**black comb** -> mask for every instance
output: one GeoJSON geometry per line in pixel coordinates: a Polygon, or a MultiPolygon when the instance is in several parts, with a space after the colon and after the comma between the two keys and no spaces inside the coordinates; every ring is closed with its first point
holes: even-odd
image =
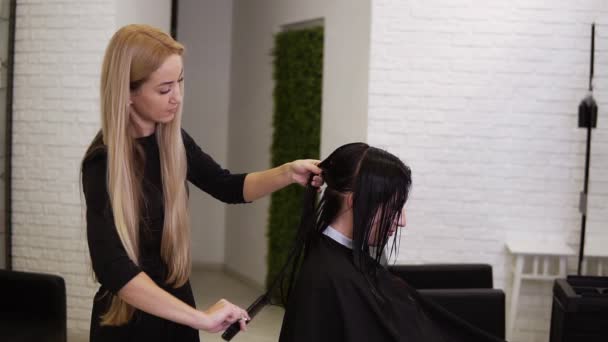
{"type": "MultiPolygon", "coordinates": [[[[267,293],[257,298],[247,309],[248,315],[252,320],[258,312],[265,306],[269,303],[267,293]]],[[[236,321],[227,328],[221,337],[226,341],[230,341],[240,330],[240,322],[236,321]]],[[[249,325],[250,320],[245,322],[249,325]]]]}

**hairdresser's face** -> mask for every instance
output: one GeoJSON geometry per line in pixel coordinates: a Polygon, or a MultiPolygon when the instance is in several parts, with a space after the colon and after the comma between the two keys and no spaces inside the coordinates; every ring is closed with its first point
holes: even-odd
{"type": "MultiPolygon", "coordinates": [[[[392,237],[399,228],[405,227],[406,223],[406,215],[405,208],[403,208],[400,217],[396,218],[395,219],[388,232],[388,235],[392,237]]],[[[378,223],[380,216],[380,211],[375,216],[374,221],[368,242],[370,246],[376,246],[379,242],[377,237],[377,233],[379,228],[379,223],[378,223]]]]}
{"type": "Polygon", "coordinates": [[[132,120],[136,125],[137,130],[142,134],[151,134],[154,130],[156,123],[168,123],[174,119],[180,108],[182,100],[183,82],[183,68],[182,57],[176,54],[168,57],[158,69],[152,73],[149,77],[138,89],[131,92],[131,116],[132,120]]]}

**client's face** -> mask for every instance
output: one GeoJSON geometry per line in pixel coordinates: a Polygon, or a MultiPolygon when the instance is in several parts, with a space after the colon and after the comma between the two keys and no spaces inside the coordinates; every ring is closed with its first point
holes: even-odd
{"type": "MultiPolygon", "coordinates": [[[[379,211],[375,216],[368,242],[370,246],[376,246],[382,239],[379,238],[380,222],[381,212],[379,211]]],[[[405,207],[403,207],[401,213],[399,216],[395,218],[387,232],[388,236],[393,236],[398,228],[405,227],[406,223],[406,216],[405,207]]]]}

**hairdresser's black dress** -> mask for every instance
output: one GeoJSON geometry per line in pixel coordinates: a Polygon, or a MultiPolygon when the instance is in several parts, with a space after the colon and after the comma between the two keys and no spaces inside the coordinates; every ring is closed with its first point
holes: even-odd
{"type": "Polygon", "coordinates": [[[352,250],[322,234],[312,245],[301,267],[294,289],[287,306],[280,336],[280,342],[302,342],[306,341],[325,342],[380,342],[389,341],[412,342],[481,342],[502,341],[474,327],[420,296],[417,291],[398,278],[393,276],[384,268],[378,266],[378,286],[386,298],[385,303],[380,303],[376,298],[368,281],[354,265],[352,250]]]}
{"type": "MultiPolygon", "coordinates": [[[[94,299],[90,335],[91,342],[109,341],[199,341],[198,331],[186,326],[174,323],[140,311],[136,311],[133,318],[127,325],[119,327],[100,326],[100,315],[104,313],[109,306],[111,296],[104,293],[116,293],[140,272],[144,272],[155,281],[158,285],[189,305],[196,306],[189,281],[179,289],[163,284],[167,274],[167,265],[162,261],[160,250],[164,216],[159,151],[155,135],[136,139],[145,153],[145,163],[142,189],[145,197],[140,228],[140,267],[133,263],[129,258],[120,241],[115,226],[107,192],[106,181],[107,158],[103,147],[83,162],[83,185],[87,206],[87,237],[93,270],[101,286],[94,299]]],[[[227,170],[223,169],[208,155],[201,150],[187,133],[183,130],[183,138],[188,160],[188,181],[219,200],[229,203],[244,203],[243,194],[244,174],[233,175],[227,170]]]]}

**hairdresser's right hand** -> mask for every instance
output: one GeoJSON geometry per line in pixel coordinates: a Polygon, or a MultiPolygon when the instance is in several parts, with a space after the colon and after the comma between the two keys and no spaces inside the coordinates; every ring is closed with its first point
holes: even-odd
{"type": "Polygon", "coordinates": [[[231,324],[237,321],[240,321],[241,330],[246,330],[246,320],[250,320],[250,318],[247,311],[235,305],[224,299],[222,299],[204,311],[200,321],[200,325],[196,328],[209,332],[214,333],[226,330],[231,324]]]}

